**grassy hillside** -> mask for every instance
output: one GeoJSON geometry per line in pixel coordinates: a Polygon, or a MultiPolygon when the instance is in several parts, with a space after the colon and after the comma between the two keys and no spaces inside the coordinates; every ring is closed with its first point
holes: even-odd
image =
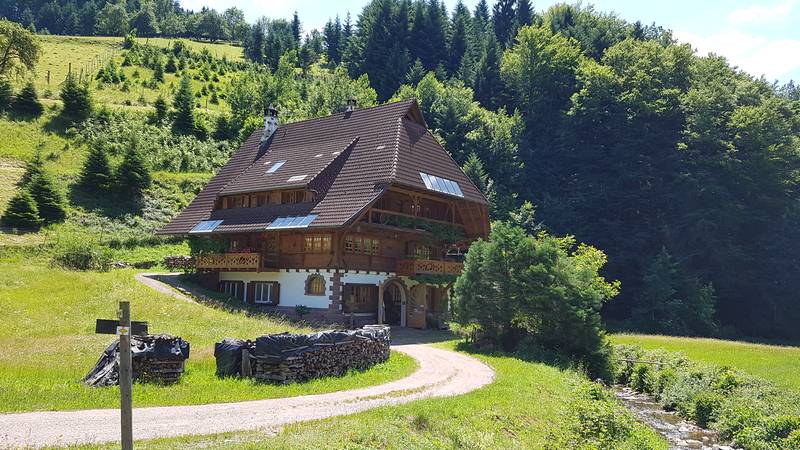
{"type": "Polygon", "coordinates": [[[410,357],[394,353],[388,362],[361,373],[353,373],[341,378],[322,379],[309,383],[281,386],[255,384],[252,380],[216,379],[212,344],[226,336],[248,338],[267,333],[309,331],[303,328],[265,316],[253,316],[175,299],[135,282],[132,270],[117,270],[109,273],[75,272],[55,269],[22,252],[16,252],[0,260],[0,337],[0,403],[0,412],[92,408],[109,408],[118,406],[118,388],[93,389],[82,386],[79,382],[114,337],[94,334],[94,318],[114,318],[118,300],[130,300],[133,319],[149,321],[151,332],[176,334],[191,343],[191,350],[184,379],[176,386],[137,385],[134,390],[134,404],[138,406],[197,404],[320,393],[381,383],[411,374],[417,365],[410,357]]]}
{"type": "Polygon", "coordinates": [[[724,340],[631,334],[616,334],[611,336],[612,342],[620,344],[635,344],[647,349],[654,349],[659,348],[671,351],[680,351],[686,354],[691,359],[712,363],[722,366],[729,366],[772,381],[781,387],[800,390],[800,348],[757,344],[724,340]]]}

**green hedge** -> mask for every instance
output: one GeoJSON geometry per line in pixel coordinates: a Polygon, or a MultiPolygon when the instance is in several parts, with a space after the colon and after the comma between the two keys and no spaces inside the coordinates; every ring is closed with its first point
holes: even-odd
{"type": "Polygon", "coordinates": [[[728,367],[723,367],[692,361],[679,352],[669,352],[661,350],[645,350],[637,346],[615,345],[613,353],[614,382],[627,385],[640,392],[647,393],[656,398],[665,409],[677,411],[680,415],[702,426],[718,431],[723,439],[729,440],[746,449],[767,450],[800,449],[800,394],[776,388],[772,383],[728,367]]]}

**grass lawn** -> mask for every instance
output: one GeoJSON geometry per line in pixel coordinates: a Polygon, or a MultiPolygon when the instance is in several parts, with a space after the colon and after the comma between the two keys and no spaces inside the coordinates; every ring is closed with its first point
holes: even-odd
{"type": "Polygon", "coordinates": [[[682,351],[691,359],[712,363],[723,366],[729,366],[772,381],[781,388],[788,388],[800,391],[800,347],[778,346],[712,339],[630,334],[615,334],[610,337],[615,344],[635,344],[647,349],[659,348],[670,351],[682,351]]]}
{"type": "Polygon", "coordinates": [[[377,384],[403,377],[413,372],[417,366],[411,357],[394,353],[388,362],[361,373],[352,373],[340,378],[323,379],[308,383],[284,386],[260,385],[248,380],[231,379],[219,380],[214,375],[213,343],[227,336],[253,338],[262,334],[287,331],[309,331],[265,316],[251,316],[178,300],[159,293],[134,281],[132,270],[116,270],[108,273],[74,272],[51,268],[45,263],[30,262],[21,252],[13,252],[0,261],[0,349],[0,412],[118,407],[118,388],[85,388],[78,382],[94,364],[102,351],[113,340],[112,336],[94,334],[94,318],[115,318],[118,299],[130,300],[133,319],[149,321],[151,332],[176,334],[191,343],[191,354],[183,380],[179,385],[167,387],[143,384],[134,386],[134,406],[197,404],[290,396],[328,392],[377,384]]]}
{"type": "MultiPolygon", "coordinates": [[[[596,447],[581,439],[581,434],[594,426],[603,427],[609,423],[602,419],[591,425],[585,422],[582,428],[572,421],[574,410],[571,405],[587,384],[580,375],[535,362],[529,362],[511,357],[474,354],[495,369],[497,378],[493,384],[462,396],[422,400],[395,407],[384,407],[348,416],[290,425],[273,437],[259,431],[153,440],[137,442],[137,448],[148,449],[192,448],[255,449],[308,449],[331,448],[365,449],[378,448],[384,449],[451,448],[469,449],[568,448],[667,449],[666,444],[648,428],[633,421],[628,422],[628,435],[604,446],[596,447]]],[[[458,347],[453,341],[437,345],[451,348],[458,347]]],[[[618,407],[616,414],[627,417],[627,413],[618,407]]]]}

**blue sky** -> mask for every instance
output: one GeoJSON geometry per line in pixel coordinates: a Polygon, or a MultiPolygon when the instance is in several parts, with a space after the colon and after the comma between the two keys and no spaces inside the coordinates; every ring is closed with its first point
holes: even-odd
{"type": "MultiPolygon", "coordinates": [[[[800,80],[800,0],[727,0],[723,1],[683,0],[662,1],[622,0],[597,0],[591,3],[600,11],[612,11],[630,21],[640,20],[645,23],[655,22],[663,27],[672,29],[679,40],[690,43],[701,55],[711,52],[725,56],[735,65],[756,76],[764,75],[767,79],[786,82],[791,79],[800,80]]],[[[248,21],[252,22],[261,16],[288,18],[297,9],[305,31],[323,26],[328,18],[338,14],[343,17],[349,10],[355,20],[367,0],[314,1],[308,0],[179,0],[185,8],[198,10],[205,5],[221,11],[231,6],[237,6],[245,11],[248,21]]],[[[554,0],[533,1],[535,10],[540,11],[558,2],[554,0]]],[[[444,0],[451,11],[457,0],[444,0]]],[[[471,9],[478,0],[463,0],[471,9]]]]}

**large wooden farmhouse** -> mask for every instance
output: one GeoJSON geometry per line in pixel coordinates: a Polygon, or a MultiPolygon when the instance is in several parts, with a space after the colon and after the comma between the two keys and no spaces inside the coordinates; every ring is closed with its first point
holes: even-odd
{"type": "Polygon", "coordinates": [[[430,133],[415,99],[361,109],[351,101],[344,113],[279,126],[277,110],[269,108],[264,129],[253,134],[183,212],[161,230],[161,234],[209,236],[225,251],[196,256],[196,266],[220,290],[247,303],[262,305],[292,314],[300,304],[311,309],[308,318],[345,323],[380,323],[421,328],[439,323],[447,314],[447,290],[462,268],[463,252],[474,239],[487,236],[489,229],[487,200],[430,133]]]}

